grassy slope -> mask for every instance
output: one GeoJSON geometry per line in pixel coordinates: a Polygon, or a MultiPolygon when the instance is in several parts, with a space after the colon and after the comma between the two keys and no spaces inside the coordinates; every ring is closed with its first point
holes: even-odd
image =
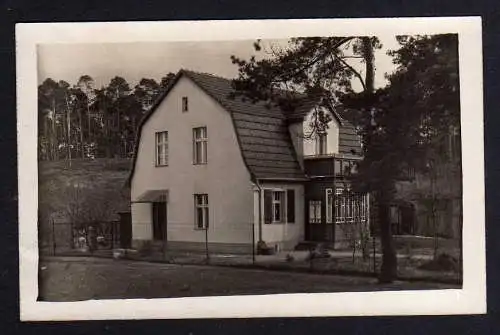
{"type": "Polygon", "coordinates": [[[126,184],[131,164],[130,159],[97,159],[95,160],[73,160],[70,167],[67,161],[45,162],[39,162],[39,206],[41,217],[41,233],[46,234],[51,229],[50,219],[62,224],[70,221],[68,214],[68,205],[76,200],[75,185],[83,187],[78,195],[78,201],[84,208],[95,207],[101,203],[105,209],[106,220],[113,220],[118,219],[117,213],[123,211],[130,211],[130,192],[126,184]]]}

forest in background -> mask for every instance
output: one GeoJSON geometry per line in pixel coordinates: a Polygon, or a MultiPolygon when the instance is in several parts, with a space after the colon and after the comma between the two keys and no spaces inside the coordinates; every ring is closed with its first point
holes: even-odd
{"type": "Polygon", "coordinates": [[[123,77],[117,76],[112,78],[108,85],[96,89],[94,79],[88,75],[82,75],[74,85],[65,81],[46,78],[38,88],[38,157],[40,161],[50,161],[93,158],[130,158],[133,154],[136,129],[143,116],[174,77],[175,73],[167,73],[158,83],[155,79],[143,78],[133,88],[123,77]]]}

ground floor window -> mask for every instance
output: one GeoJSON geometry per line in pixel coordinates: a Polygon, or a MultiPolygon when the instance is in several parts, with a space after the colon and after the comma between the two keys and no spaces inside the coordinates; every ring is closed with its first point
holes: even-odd
{"type": "Polygon", "coordinates": [[[194,194],[195,208],[195,228],[200,229],[207,229],[209,225],[209,215],[208,194],[194,194]]]}
{"type": "Polygon", "coordinates": [[[271,190],[267,189],[269,190],[264,190],[264,219],[265,223],[295,223],[295,192],[293,189],[283,190],[271,190]]]}
{"type": "Polygon", "coordinates": [[[347,223],[360,222],[358,221],[364,222],[367,220],[368,210],[368,204],[367,195],[353,192],[339,188],[335,188],[335,196],[333,189],[326,189],[326,222],[330,224],[334,222],[338,224],[347,223]]]}
{"type": "Polygon", "coordinates": [[[321,201],[320,201],[313,200],[309,201],[309,222],[312,223],[321,223],[321,201]]]}
{"type": "Polygon", "coordinates": [[[273,192],[272,205],[272,222],[283,222],[283,212],[284,192],[282,191],[275,191],[273,192]]]}

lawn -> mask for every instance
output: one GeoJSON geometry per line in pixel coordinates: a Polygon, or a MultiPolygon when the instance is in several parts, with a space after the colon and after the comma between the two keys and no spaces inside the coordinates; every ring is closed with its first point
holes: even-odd
{"type": "Polygon", "coordinates": [[[388,285],[378,285],[374,278],[284,272],[237,268],[191,265],[162,264],[124,260],[118,260],[77,257],[58,257],[42,260],[40,266],[40,300],[49,301],[73,301],[93,299],[146,298],[188,297],[197,296],[297,293],[313,293],[359,291],[400,290],[459,288],[456,286],[443,284],[398,282],[388,285]]]}

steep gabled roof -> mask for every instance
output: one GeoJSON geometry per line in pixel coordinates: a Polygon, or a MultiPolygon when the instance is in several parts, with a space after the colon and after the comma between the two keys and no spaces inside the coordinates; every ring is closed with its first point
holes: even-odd
{"type": "MultiPolygon", "coordinates": [[[[294,180],[307,180],[299,163],[288,129],[288,123],[302,121],[307,114],[319,103],[318,99],[312,99],[305,96],[301,97],[298,104],[293,111],[284,111],[276,106],[269,106],[262,102],[253,103],[241,97],[229,98],[234,91],[231,80],[209,74],[195,72],[183,69],[179,71],[166,89],[156,101],[142,120],[138,129],[129,181],[130,184],[134,171],[141,134],[143,126],[182,76],[186,76],[230,113],[233,123],[243,160],[253,178],[257,179],[294,180]]],[[[355,128],[343,115],[344,111],[340,108],[330,109],[339,123],[339,153],[344,154],[360,154],[361,143],[355,128]]]]}
{"type": "Polygon", "coordinates": [[[229,97],[233,90],[231,80],[212,75],[185,70],[180,70],[167,88],[161,95],[142,120],[138,129],[129,183],[130,183],[134,172],[138,149],[143,126],[182,76],[186,76],[230,113],[234,126],[243,159],[253,178],[260,179],[293,180],[307,180],[298,162],[297,158],[287,126],[287,118],[281,109],[277,107],[268,107],[262,102],[253,103],[239,97],[234,98],[229,97]]]}
{"type": "Polygon", "coordinates": [[[288,130],[285,115],[280,108],[273,106],[269,107],[263,102],[253,103],[240,97],[230,98],[230,94],[234,91],[231,80],[207,74],[183,70],[186,76],[193,80],[197,85],[227,110],[231,113],[234,126],[244,161],[252,175],[258,179],[305,179],[305,176],[298,162],[288,130]]]}

